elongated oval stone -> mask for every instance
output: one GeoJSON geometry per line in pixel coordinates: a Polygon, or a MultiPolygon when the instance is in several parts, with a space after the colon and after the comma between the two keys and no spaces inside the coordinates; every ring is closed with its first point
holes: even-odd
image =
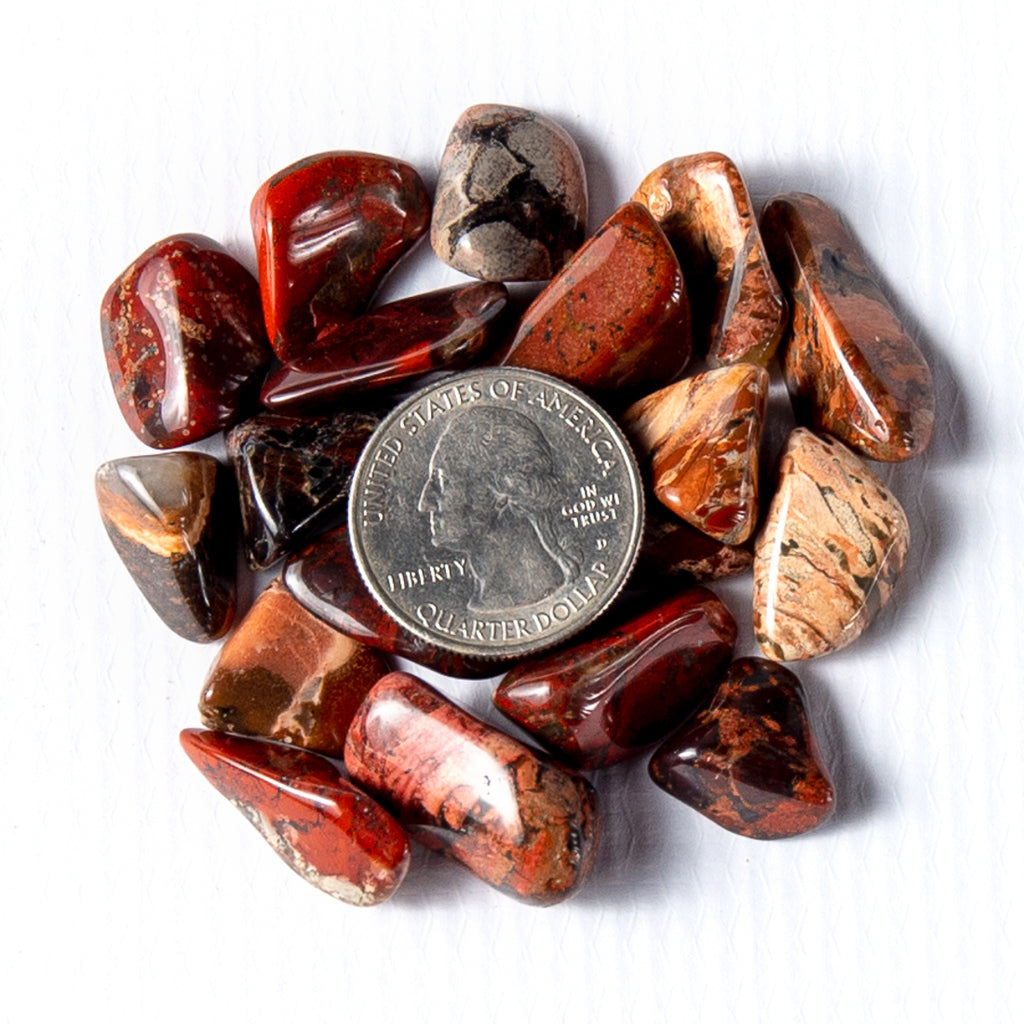
{"type": "Polygon", "coordinates": [[[581,244],[586,230],[587,196],[584,165],[576,144],[558,124],[543,115],[517,107],[495,104],[481,104],[468,108],[455,123],[442,156],[431,226],[431,243],[438,257],[459,271],[489,281],[529,281],[550,279],[581,244]]]}
{"type": "Polygon", "coordinates": [[[757,641],[768,656],[783,661],[807,659],[843,648],[859,636],[889,598],[909,549],[909,525],[900,503],[860,458],[832,437],[820,437],[801,427],[792,432],[780,457],[776,490],[755,546],[753,624],[757,641]]]}
{"type": "Polygon", "coordinates": [[[214,730],[247,734],[290,743],[333,757],[342,757],[346,733],[366,693],[391,668],[380,654],[317,619],[294,600],[278,579],[263,592],[221,649],[202,690],[198,709],[204,725],[214,730]]]}
{"type": "Polygon", "coordinates": [[[232,624],[235,610],[235,560],[237,525],[234,490],[215,458],[191,451],[115,459],[100,466],[95,475],[96,495],[103,524],[117,552],[154,611],[178,635],[197,642],[208,642],[222,636],[232,624]]]}
{"type": "Polygon", "coordinates": [[[250,215],[256,247],[266,329],[275,352],[285,363],[301,355],[325,323],[349,321],[363,311],[388,271],[428,228],[431,200],[419,175],[410,165],[392,158],[360,152],[334,151],[307,157],[279,171],[259,188],[252,201],[250,215]]]}
{"type": "Polygon", "coordinates": [[[511,344],[502,357],[502,364],[531,368],[554,375],[592,393],[666,383],[680,374],[689,360],[691,348],[689,305],[679,264],[664,234],[644,206],[629,202],[616,211],[532,303],[523,316],[511,344]]]}
{"type": "Polygon", "coordinates": [[[271,358],[261,316],[259,287],[251,274],[216,242],[201,235],[185,234],[168,237],[143,252],[110,286],[101,304],[101,330],[107,366],[120,410],[130,428],[143,443],[159,449],[174,448],[203,438],[232,424],[259,388],[258,374],[271,358]]]}
{"type": "Polygon", "coordinates": [[[834,813],[834,791],[809,722],[801,683],[788,669],[765,659],[745,658],[733,663],[708,706],[683,725],[654,753],[648,768],[655,783],[729,831],[757,839],[778,839],[805,833],[825,823],[834,813]]]}
{"type": "Polygon", "coordinates": [[[692,588],[585,642],[526,662],[512,669],[500,683],[493,697],[497,709],[553,749],[563,762],[588,771],[628,759],[663,737],[708,695],[731,659],[737,630],[732,616],[716,596],[704,588],[692,588]]]}
{"type": "Polygon", "coordinates": [[[382,807],[347,781],[329,761],[310,752],[263,741],[188,728],[179,735],[184,750],[210,783],[242,812],[275,851],[302,878],[333,897],[360,907],[378,904],[391,897],[405,878],[410,860],[410,848],[403,830],[382,807]]]}
{"type": "Polygon", "coordinates": [[[766,366],[774,354],[787,323],[787,304],[766,255],[745,183],[732,160],[720,153],[707,152],[669,160],[648,174],[632,198],[644,204],[661,225],[678,256],[690,293],[696,347],[707,354],[712,367],[742,361],[766,366]]]}
{"type": "Polygon", "coordinates": [[[464,712],[424,682],[404,673],[394,673],[382,679],[369,694],[349,732],[344,761],[354,781],[395,811],[397,818],[416,839],[461,864],[490,885],[525,902],[546,905],[564,900],[580,888],[594,864],[598,831],[595,790],[581,776],[542,757],[528,747],[464,712]]]}
{"type": "Polygon", "coordinates": [[[435,291],[383,305],[349,323],[333,323],[324,328],[307,354],[271,373],[263,388],[260,398],[269,409],[288,412],[319,411],[337,404],[342,397],[410,380],[436,370],[454,371],[464,369],[481,359],[495,339],[493,330],[508,301],[508,290],[499,283],[480,283],[435,291]]]}
{"type": "Polygon", "coordinates": [[[792,302],[792,325],[782,349],[783,370],[797,419],[802,424],[833,435],[865,457],[883,461],[904,461],[924,452],[931,438],[935,416],[935,394],[929,367],[874,278],[857,244],[828,205],[810,194],[794,193],[774,197],[764,210],[761,229],[774,267],[792,302]]]}

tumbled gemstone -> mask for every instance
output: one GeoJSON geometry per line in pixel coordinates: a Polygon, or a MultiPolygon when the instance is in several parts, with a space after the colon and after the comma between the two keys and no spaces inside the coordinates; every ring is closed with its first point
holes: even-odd
{"type": "Polygon", "coordinates": [[[203,438],[233,423],[259,386],[258,375],[271,356],[261,318],[259,286],[251,274],[216,242],[199,234],[174,235],[148,248],[110,286],[101,305],[101,331],[108,369],[118,404],[127,424],[142,442],[157,449],[174,448],[203,438]]]}
{"type": "Polygon", "coordinates": [[[299,357],[326,324],[349,321],[363,311],[388,271],[425,231],[429,223],[430,198],[417,172],[406,163],[387,157],[357,152],[328,152],[302,159],[277,173],[261,186],[252,200],[250,215],[256,247],[266,329],[276,354],[283,362],[299,357]]]}
{"type": "Polygon", "coordinates": [[[453,859],[502,892],[532,904],[551,904],[571,896],[583,883],[595,861],[598,833],[595,792],[585,779],[539,755],[530,748],[464,712],[424,682],[404,673],[391,673],[373,687],[351,727],[344,760],[353,780],[392,809],[414,838],[453,859]]]}
{"type": "Polygon", "coordinates": [[[232,623],[235,607],[235,560],[237,525],[234,493],[222,467],[209,455],[192,452],[173,453],[125,458],[104,463],[96,472],[95,487],[101,517],[112,543],[148,602],[170,628],[186,639],[205,643],[224,634],[232,623]]]}
{"type": "Polygon", "coordinates": [[[808,832],[829,820],[834,810],[834,792],[808,719],[802,687],[797,678],[784,667],[765,659],[745,658],[733,663],[708,706],[685,723],[654,753],[649,766],[652,779],[666,791],[730,831],[755,839],[780,839],[808,832]]]}
{"type": "Polygon", "coordinates": [[[710,536],[727,544],[742,544],[754,533],[758,514],[758,458],[769,385],[769,375],[762,367],[742,363],[686,378],[635,402],[626,412],[621,422],[642,461],[646,458],[655,496],[669,509],[710,536]]]}
{"type": "Polygon", "coordinates": [[[204,725],[217,731],[236,732],[290,743],[334,757],[342,756],[346,732],[364,696],[377,681],[391,670],[380,654],[322,622],[297,603],[277,579],[259,597],[219,653],[200,695],[199,712],[204,725]]]}
{"type": "Polygon", "coordinates": [[[332,407],[341,397],[402,382],[436,370],[457,371],[468,367],[481,358],[495,340],[493,330],[507,302],[508,292],[502,284],[480,283],[434,291],[381,306],[349,323],[333,323],[324,328],[307,354],[273,372],[264,385],[261,397],[267,408],[283,411],[312,411],[332,407]]]}
{"type": "Polygon", "coordinates": [[[632,198],[645,204],[663,228],[679,259],[689,289],[695,344],[713,367],[740,361],[766,366],[774,354],[787,323],[787,305],[769,263],[744,181],[734,163],[721,153],[707,152],[670,160],[648,174],[632,198]]]}
{"type": "Polygon", "coordinates": [[[753,631],[761,647],[770,657],[783,661],[807,659],[845,647],[860,635],[887,600],[903,566],[909,546],[909,525],[900,503],[862,460],[834,438],[820,437],[801,427],[792,432],[780,457],[776,489],[763,526],[755,542],[753,631]]]}
{"type": "Polygon", "coordinates": [[[703,588],[694,588],[662,602],[642,614],[587,641],[522,663],[506,675],[493,695],[496,708],[554,750],[561,760],[579,769],[591,770],[625,760],[662,738],[709,694],[731,659],[737,626],[718,597],[703,588]]]}
{"type": "Polygon", "coordinates": [[[350,478],[360,454],[380,419],[369,412],[342,411],[322,420],[302,419],[268,413],[243,422],[228,432],[227,450],[234,467],[238,484],[246,553],[252,568],[265,568],[318,533],[334,527],[346,517],[350,478]]]}
{"type": "Polygon", "coordinates": [[[662,384],[680,375],[690,357],[691,341],[687,295],[678,262],[666,238],[645,207],[633,202],[620,207],[537,297],[524,314],[502,363],[547,372],[590,392],[609,392],[617,389],[662,384]]]}
{"type": "Polygon", "coordinates": [[[762,231],[774,268],[791,299],[793,325],[783,344],[782,368],[799,423],[835,436],[865,457],[885,461],[905,461],[923,452],[931,439],[935,416],[935,395],[929,366],[878,285],[859,248],[832,210],[815,196],[797,193],[775,196],[762,216],[762,231]]]}
{"type": "Polygon", "coordinates": [[[274,743],[188,728],[179,735],[184,750],[210,783],[244,814],[274,850],[299,876],[330,895],[352,905],[369,906],[385,901],[396,891],[408,871],[410,848],[403,830],[382,807],[346,780],[328,760],[310,752],[274,743]]]}
{"type": "Polygon", "coordinates": [[[549,118],[525,109],[495,104],[482,104],[466,109],[454,126],[441,159],[431,227],[431,243],[438,257],[459,271],[489,281],[547,280],[553,276],[583,241],[587,212],[587,193],[584,167],[578,148],[569,135],[549,118]]]}

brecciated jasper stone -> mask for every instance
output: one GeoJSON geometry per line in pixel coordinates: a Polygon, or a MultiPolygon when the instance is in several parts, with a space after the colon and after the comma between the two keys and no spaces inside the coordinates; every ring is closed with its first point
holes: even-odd
{"type": "Polygon", "coordinates": [[[502,363],[547,372],[592,393],[645,385],[660,385],[680,375],[690,357],[691,343],[688,299],[678,262],[663,232],[643,205],[632,202],[620,207],[537,297],[526,311],[502,363]]]}
{"type": "Polygon", "coordinates": [[[304,879],[330,895],[349,904],[365,906],[381,903],[394,893],[407,873],[411,852],[404,831],[382,807],[347,781],[328,760],[310,752],[269,742],[188,728],[179,735],[185,752],[213,786],[242,812],[286,863],[304,879]]]}
{"type": "Polygon", "coordinates": [[[506,675],[493,695],[496,708],[545,743],[566,763],[586,771],[623,761],[662,738],[707,696],[731,660],[736,634],[736,623],[718,597],[703,588],[693,588],[661,603],[621,626],[605,630],[602,636],[521,664],[506,675]]]}
{"type": "Polygon", "coordinates": [[[843,648],[860,635],[887,600],[904,563],[909,545],[909,525],[900,503],[860,458],[832,437],[820,437],[801,427],[792,432],[780,457],[776,490],[755,546],[753,623],[756,639],[769,657],[784,661],[806,659],[843,648]]]}
{"type": "Polygon", "coordinates": [[[326,324],[350,320],[363,311],[387,272],[428,228],[430,211],[430,198],[418,173],[410,165],[388,157],[358,152],[326,152],[298,161],[268,179],[253,197],[250,214],[256,247],[267,332],[276,353],[283,362],[299,357],[326,324]]]}
{"type": "Polygon", "coordinates": [[[406,630],[387,614],[369,592],[354,562],[347,526],[343,525],[314,541],[303,551],[288,560],[283,576],[284,583],[294,598],[305,608],[341,632],[370,646],[410,660],[441,673],[459,678],[483,678],[499,675],[508,667],[507,663],[492,659],[478,659],[442,649],[406,630]]]}
{"type": "Polygon", "coordinates": [[[792,298],[792,328],[784,343],[782,366],[797,418],[802,424],[833,435],[864,456],[881,461],[905,461],[923,452],[931,439],[935,416],[935,396],[930,369],[876,282],[859,248],[830,207],[812,195],[796,193],[776,196],[762,214],[762,232],[777,275],[792,298]]]}
{"type": "Polygon", "coordinates": [[[369,412],[341,411],[328,418],[312,420],[267,413],[237,425],[227,435],[227,450],[233,464],[238,484],[246,553],[252,568],[267,568],[286,552],[345,519],[349,487],[353,468],[380,418],[369,412]]]}
{"type": "Polygon", "coordinates": [[[834,813],[833,787],[821,759],[808,719],[801,683],[787,668],[757,657],[737,660],[727,672],[709,706],[690,719],[656,751],[650,763],[650,775],[659,786],[726,829],[751,838],[778,839],[805,833],[824,823],[834,813]]]}
{"type": "Polygon", "coordinates": [[[636,402],[626,412],[621,423],[640,455],[649,461],[655,496],[667,507],[700,530],[727,544],[742,544],[754,533],[758,513],[758,457],[769,386],[768,372],[760,366],[742,363],[686,378],[636,402]]]}
{"type": "Polygon", "coordinates": [[[334,757],[342,756],[346,731],[366,693],[390,668],[381,655],[316,618],[294,600],[278,579],[263,592],[221,650],[210,672],[200,697],[199,710],[204,725],[217,731],[236,732],[290,743],[334,757]]]}
{"type": "Polygon", "coordinates": [[[465,110],[453,128],[441,160],[431,227],[431,243],[439,258],[461,272],[490,281],[549,280],[583,241],[587,214],[587,191],[583,161],[576,145],[564,129],[546,117],[522,108],[484,103],[465,110]]]}
{"type": "Polygon", "coordinates": [[[460,710],[427,684],[405,673],[394,673],[383,678],[368,695],[349,732],[344,761],[353,780],[392,809],[414,838],[456,861],[499,890],[529,903],[552,904],[572,895],[583,883],[595,861],[598,832],[595,791],[583,777],[544,758],[523,744],[460,710]]]}
{"type": "Polygon", "coordinates": [[[326,408],[353,393],[384,387],[438,370],[454,371],[465,369],[482,357],[493,340],[493,328],[507,303],[508,292],[501,283],[478,283],[439,290],[390,303],[347,323],[333,323],[324,328],[307,354],[271,373],[260,395],[266,407],[281,411],[311,411],[326,408]]]}
{"type": "Polygon", "coordinates": [[[258,284],[249,272],[214,241],[198,234],[173,235],[146,250],[110,285],[101,305],[101,331],[108,369],[120,410],[133,433],[148,446],[165,449],[196,441],[230,425],[258,387],[257,375],[272,357],[263,327],[258,284]]]}
{"type": "Polygon", "coordinates": [[[787,323],[787,304],[767,258],[746,186],[735,164],[721,153],[707,152],[670,160],[652,171],[640,185],[632,199],[644,203],[661,225],[676,251],[689,287],[697,348],[708,353],[709,364],[717,366],[742,360],[766,366],[774,354],[787,323]]]}
{"type": "Polygon", "coordinates": [[[117,552],[151,606],[170,628],[186,639],[205,643],[222,635],[232,624],[235,607],[235,562],[237,519],[234,494],[224,470],[212,456],[194,452],[176,452],[133,457],[107,462],[98,469],[94,481],[102,521],[117,552]]]}

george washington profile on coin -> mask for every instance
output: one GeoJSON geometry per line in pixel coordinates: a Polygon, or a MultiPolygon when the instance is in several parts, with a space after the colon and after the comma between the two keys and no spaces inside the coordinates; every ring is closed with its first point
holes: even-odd
{"type": "Polygon", "coordinates": [[[476,612],[491,612],[517,608],[542,600],[576,577],[581,566],[559,535],[557,512],[566,486],[557,473],[554,454],[540,429],[526,416],[512,409],[497,407],[469,407],[454,415],[445,426],[429,458],[428,476],[419,496],[418,510],[429,517],[431,545],[464,555],[475,587],[467,607],[476,612]]]}

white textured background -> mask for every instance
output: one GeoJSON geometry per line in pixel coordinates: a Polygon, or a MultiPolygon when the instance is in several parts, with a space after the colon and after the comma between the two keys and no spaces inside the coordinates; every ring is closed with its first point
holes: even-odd
{"type": "MultiPolygon", "coordinates": [[[[5,15],[0,136],[4,142],[0,284],[0,405],[3,671],[0,675],[4,801],[0,899],[0,1017],[15,1021],[72,1019],[98,1009],[107,1021],[221,1020],[654,1021],[1012,1021],[1024,1006],[1021,870],[1024,859],[1020,526],[1022,487],[1021,117],[1016,35],[996,2],[625,3],[511,4],[398,3],[220,4],[23,4],[5,15]],[[368,911],[339,905],[293,876],[179,751],[178,729],[198,723],[194,705],[214,650],[181,642],[155,620],[108,545],[93,502],[92,473],[103,460],[143,452],[118,415],[104,368],[97,322],[103,290],[137,253],[171,232],[198,231],[219,239],[252,268],[247,204],[265,177],[300,157],[329,148],[365,149],[408,159],[432,186],[446,133],[464,107],[484,100],[526,105],[554,116],[577,138],[588,164],[594,228],[663,159],[712,148],[734,157],[759,202],[778,189],[812,190],[834,205],[854,230],[934,369],[940,407],[934,446],[920,461],[882,473],[907,507],[916,542],[893,602],[853,648],[796,669],[807,687],[841,801],[836,823],[807,838],[766,845],[725,833],[646,783],[642,762],[599,775],[607,832],[596,874],[577,899],[545,911],[522,907],[420,850],[405,886],[388,905],[368,911]]],[[[388,283],[391,296],[458,280],[423,248],[388,283]]],[[[743,626],[740,653],[753,653],[744,582],[719,589],[743,626]]],[[[487,696],[465,682],[448,691],[478,709],[487,696]]]]}

